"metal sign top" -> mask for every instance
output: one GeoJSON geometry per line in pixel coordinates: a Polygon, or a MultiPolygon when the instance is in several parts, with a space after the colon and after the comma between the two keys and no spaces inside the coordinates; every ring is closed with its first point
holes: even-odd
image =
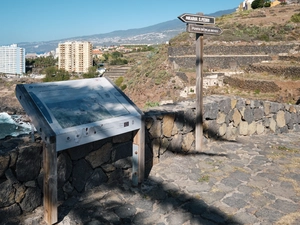
{"type": "Polygon", "coordinates": [[[141,125],[141,112],[128,97],[109,80],[103,77],[99,78],[54,82],[30,84],[20,84],[16,86],[16,94],[20,103],[24,108],[26,112],[32,119],[36,129],[40,132],[42,137],[47,137],[51,135],[56,137],[56,150],[58,151],[95,141],[136,130],[139,130],[141,125]],[[48,130],[52,131],[50,135],[48,130]]]}
{"type": "Polygon", "coordinates": [[[191,14],[185,13],[181,15],[178,18],[182,21],[186,23],[205,24],[215,24],[215,17],[211,17],[195,14],[191,14]]]}
{"type": "Polygon", "coordinates": [[[210,35],[219,35],[223,32],[222,29],[221,29],[217,27],[210,27],[194,24],[187,24],[187,32],[196,33],[198,33],[210,35]]]}

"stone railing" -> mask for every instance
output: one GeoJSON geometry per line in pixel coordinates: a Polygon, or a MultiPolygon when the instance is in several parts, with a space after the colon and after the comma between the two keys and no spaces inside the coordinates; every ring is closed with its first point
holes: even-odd
{"type": "MultiPolygon", "coordinates": [[[[220,96],[211,96],[204,99],[204,127],[204,144],[214,139],[233,140],[240,136],[255,135],[300,131],[300,106],[256,100],[248,100],[240,98],[220,96]]],[[[58,152],[58,199],[62,201],[97,186],[118,181],[118,179],[126,177],[130,181],[131,171],[131,161],[133,132],[66,150],[58,152]]],[[[0,140],[0,219],[19,215],[25,212],[30,212],[42,204],[43,189],[42,146],[40,138],[36,133],[34,143],[31,143],[31,136],[26,136],[15,138],[8,138],[0,140]]],[[[166,156],[168,151],[183,154],[195,150],[195,132],[196,110],[195,102],[191,101],[157,107],[145,112],[146,140],[146,178],[151,170],[153,164],[158,162],[166,156]]]]}

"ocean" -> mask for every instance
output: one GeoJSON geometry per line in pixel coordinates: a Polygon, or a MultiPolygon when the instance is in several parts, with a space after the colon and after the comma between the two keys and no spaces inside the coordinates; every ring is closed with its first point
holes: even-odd
{"type": "Polygon", "coordinates": [[[2,112],[1,114],[0,112],[0,139],[4,138],[9,135],[13,136],[17,136],[23,134],[29,134],[32,130],[30,123],[18,122],[21,116],[17,115],[13,115],[11,116],[6,113],[2,112]]]}

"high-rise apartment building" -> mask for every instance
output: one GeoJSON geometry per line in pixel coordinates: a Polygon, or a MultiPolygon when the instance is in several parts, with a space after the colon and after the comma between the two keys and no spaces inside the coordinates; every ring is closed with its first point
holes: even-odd
{"type": "Polygon", "coordinates": [[[92,50],[93,48],[92,44],[89,42],[79,42],[75,41],[77,42],[71,42],[59,43],[58,50],[58,63],[59,69],[63,69],[69,72],[84,73],[88,72],[88,68],[92,66],[93,66],[92,50]]]}
{"type": "Polygon", "coordinates": [[[25,65],[25,49],[19,47],[15,44],[8,46],[0,46],[0,73],[11,74],[16,74],[20,75],[26,72],[25,65]]]}

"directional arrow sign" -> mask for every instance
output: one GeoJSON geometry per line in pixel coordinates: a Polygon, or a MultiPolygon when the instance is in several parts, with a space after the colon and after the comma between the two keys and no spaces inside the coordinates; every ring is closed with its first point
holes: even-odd
{"type": "Polygon", "coordinates": [[[189,14],[185,13],[181,15],[178,18],[182,21],[186,23],[190,23],[203,24],[215,24],[215,18],[213,17],[209,17],[196,14],[189,14]]]}
{"type": "Polygon", "coordinates": [[[220,28],[216,27],[207,27],[199,25],[193,24],[187,24],[187,32],[196,33],[198,33],[210,35],[219,35],[223,32],[222,31],[220,28]]]}

